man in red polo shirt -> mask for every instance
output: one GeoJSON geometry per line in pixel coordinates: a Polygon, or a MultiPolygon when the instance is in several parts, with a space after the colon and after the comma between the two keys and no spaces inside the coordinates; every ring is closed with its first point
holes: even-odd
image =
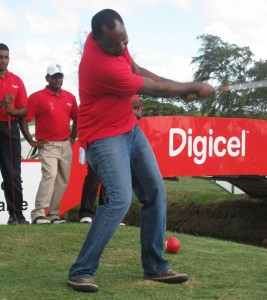
{"type": "Polygon", "coordinates": [[[26,116],[20,123],[21,130],[25,138],[31,146],[38,148],[38,156],[42,165],[42,178],[37,193],[35,201],[35,207],[31,213],[32,224],[61,224],[67,222],[60,218],[58,214],[60,207],[60,203],[69,181],[70,171],[72,159],[72,145],[76,139],[77,106],[76,99],[74,95],[62,89],[63,80],[64,76],[61,67],[57,64],[48,65],[46,79],[48,84],[44,89],[34,93],[28,98],[28,112],[26,116]],[[28,123],[35,117],[35,142],[32,138],[28,128],[28,123]],[[71,118],[73,121],[72,132],[70,129],[70,124],[71,118]],[[48,208],[47,214],[45,214],[48,208]]]}
{"type": "Polygon", "coordinates": [[[22,212],[23,197],[21,179],[21,146],[19,128],[17,122],[17,118],[22,117],[27,114],[27,97],[25,87],[21,79],[16,75],[8,71],[7,69],[9,62],[9,48],[4,44],[0,43],[0,167],[3,180],[1,187],[3,188],[9,214],[8,225],[25,224],[30,224],[25,219],[22,212]]]}
{"type": "Polygon", "coordinates": [[[168,261],[163,258],[166,223],[166,192],[163,180],[156,159],[148,141],[141,130],[133,113],[132,102],[132,95],[139,94],[161,97],[169,97],[182,96],[187,100],[210,96],[215,92],[213,86],[200,82],[180,83],[163,78],[137,65],[128,52],[128,35],[121,16],[115,11],[110,9],[104,9],[92,17],[92,31],[87,38],[79,67],[79,85],[80,103],[78,119],[78,136],[81,145],[86,151],[86,157],[92,167],[101,178],[105,189],[105,204],[99,207],[83,245],[75,262],[69,270],[67,284],[77,291],[98,292],[98,287],[94,281],[94,275],[99,265],[101,255],[115,231],[126,214],[131,204],[132,189],[142,204],[140,215],[141,260],[144,273],[144,279],[162,282],[179,284],[188,280],[188,276],[171,269],[168,261]]]}

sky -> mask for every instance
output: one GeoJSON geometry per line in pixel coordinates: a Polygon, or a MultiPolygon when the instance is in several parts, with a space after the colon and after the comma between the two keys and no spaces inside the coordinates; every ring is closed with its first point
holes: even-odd
{"type": "Polygon", "coordinates": [[[45,87],[46,83],[45,78],[47,66],[53,63],[61,64],[65,76],[63,85],[63,89],[73,93],[79,102],[78,94],[77,71],[80,58],[79,53],[79,44],[91,29],[91,19],[95,13],[105,8],[115,9],[123,18],[129,38],[129,50],[137,64],[161,76],[182,82],[193,81],[194,66],[190,64],[193,56],[198,56],[198,51],[201,45],[197,37],[203,34],[210,34],[218,36],[224,41],[234,44],[240,47],[249,47],[257,60],[267,60],[267,9],[266,0],[37,0],[0,0],[0,43],[6,44],[10,50],[10,61],[8,69],[22,78],[26,88],[28,95],[45,87]]]}

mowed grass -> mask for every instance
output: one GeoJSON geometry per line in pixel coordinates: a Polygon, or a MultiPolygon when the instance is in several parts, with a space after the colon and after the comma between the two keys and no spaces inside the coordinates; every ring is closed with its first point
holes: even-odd
{"type": "Polygon", "coordinates": [[[218,185],[207,179],[190,177],[181,177],[176,180],[165,180],[165,184],[166,188],[168,204],[177,203],[195,203],[204,204],[213,202],[235,200],[240,199],[241,195],[234,195],[229,193],[218,185]]]}
{"type": "Polygon", "coordinates": [[[69,223],[61,225],[0,226],[0,300],[57,299],[81,299],[117,299],[134,300],[139,299],[201,299],[267,299],[267,250],[263,248],[207,238],[167,232],[167,237],[172,236],[179,238],[181,245],[180,251],[175,254],[165,254],[165,258],[169,260],[172,268],[189,274],[190,281],[181,285],[170,285],[142,280],[143,276],[140,257],[139,228],[129,226],[119,227],[102,256],[100,266],[95,275],[95,280],[101,290],[95,294],[80,293],[73,290],[66,285],[67,273],[69,268],[75,260],[90,226],[89,224],[69,223]]]}

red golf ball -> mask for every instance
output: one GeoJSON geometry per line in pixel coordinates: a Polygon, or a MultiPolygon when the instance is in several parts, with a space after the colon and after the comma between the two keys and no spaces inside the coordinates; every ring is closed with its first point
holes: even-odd
{"type": "Polygon", "coordinates": [[[179,251],[180,247],[180,242],[177,238],[173,237],[168,238],[165,242],[165,250],[170,253],[175,253],[179,251]]]}

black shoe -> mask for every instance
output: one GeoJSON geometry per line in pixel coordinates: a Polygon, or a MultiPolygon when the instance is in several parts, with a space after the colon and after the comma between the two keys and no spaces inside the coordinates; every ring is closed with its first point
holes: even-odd
{"type": "Polygon", "coordinates": [[[9,219],[7,224],[10,225],[28,225],[29,223],[29,222],[25,220],[24,216],[18,216],[18,217],[14,215],[15,216],[11,216],[9,219]]]}
{"type": "Polygon", "coordinates": [[[30,224],[27,220],[23,219],[18,219],[18,224],[23,225],[29,225],[30,224]]]}
{"type": "Polygon", "coordinates": [[[18,214],[16,215],[18,223],[18,224],[22,225],[26,225],[30,224],[27,220],[26,222],[25,216],[24,218],[23,214],[18,214]]]}
{"type": "Polygon", "coordinates": [[[144,278],[146,280],[151,280],[160,282],[164,283],[173,284],[177,284],[182,283],[188,280],[188,275],[186,274],[182,274],[174,271],[170,269],[168,269],[168,270],[156,276],[144,278]]]}
{"type": "Polygon", "coordinates": [[[8,221],[7,224],[10,225],[18,225],[19,224],[16,216],[10,216],[8,221]]]}

